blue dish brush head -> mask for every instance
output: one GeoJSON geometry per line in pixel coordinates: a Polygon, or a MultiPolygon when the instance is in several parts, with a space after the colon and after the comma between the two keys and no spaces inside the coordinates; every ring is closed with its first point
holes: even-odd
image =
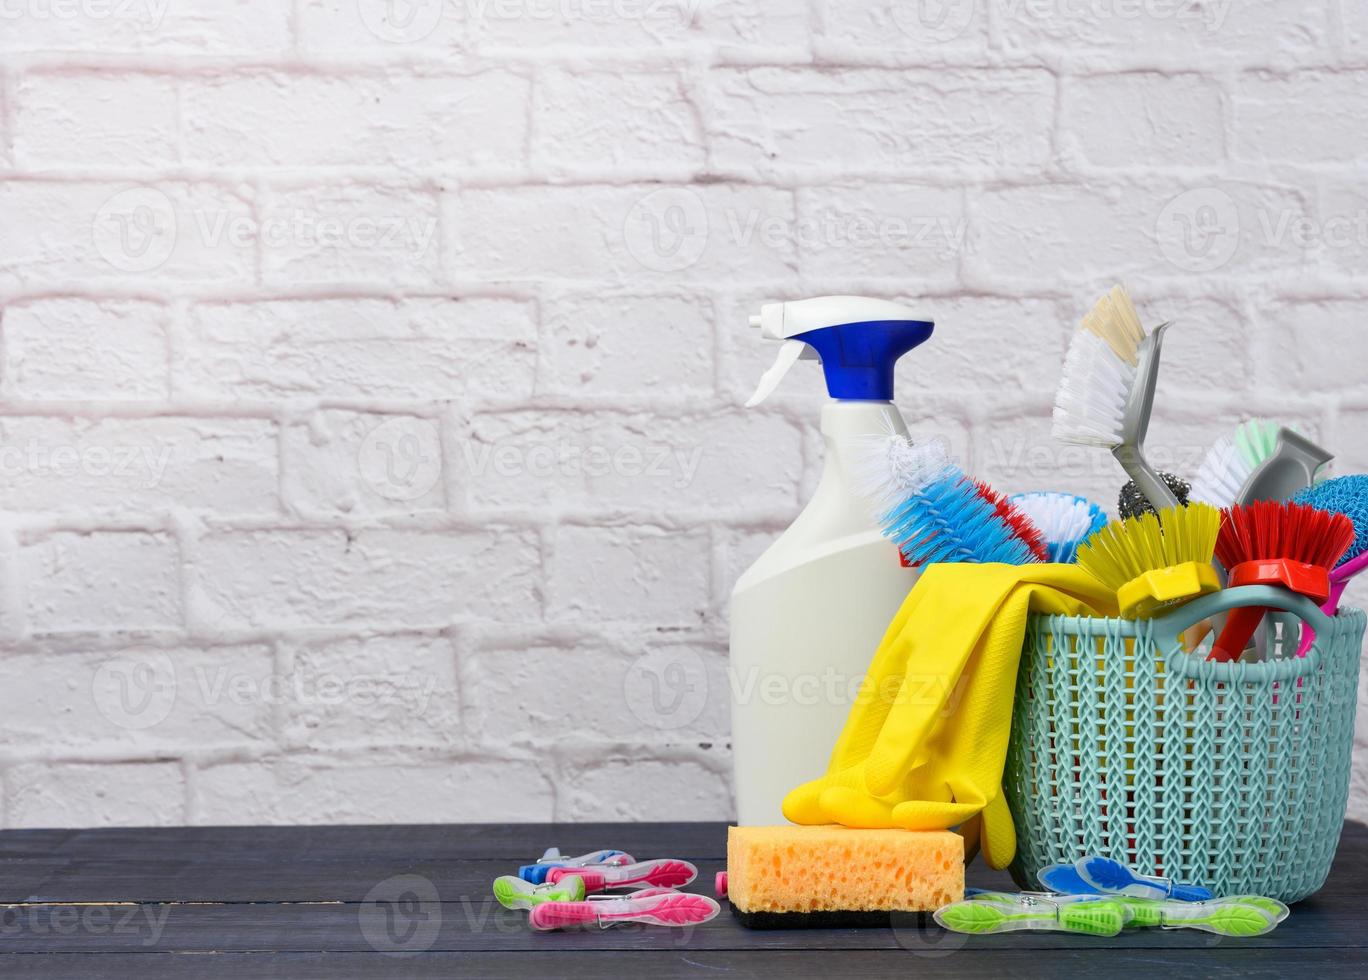
{"type": "Polygon", "coordinates": [[[1355,540],[1338,564],[1342,565],[1368,551],[1368,475],[1348,475],[1327,480],[1315,486],[1304,489],[1293,497],[1294,502],[1345,515],[1352,521],[1355,531],[1355,540]]]}
{"type": "Polygon", "coordinates": [[[885,513],[881,522],[886,536],[898,543],[903,557],[914,565],[937,562],[996,562],[1012,564],[1029,564],[1038,560],[1027,543],[1013,533],[1011,529],[998,515],[996,507],[982,495],[978,486],[956,467],[948,467],[928,484],[885,513]]]}

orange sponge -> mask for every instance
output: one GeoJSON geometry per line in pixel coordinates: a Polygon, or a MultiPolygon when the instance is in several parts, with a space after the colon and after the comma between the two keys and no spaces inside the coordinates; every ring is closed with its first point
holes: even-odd
{"type": "Polygon", "coordinates": [[[888,924],[888,912],[932,911],[964,897],[964,838],[949,831],[917,832],[894,829],[853,829],[836,826],[729,827],[727,855],[727,889],[732,908],[744,924],[764,928],[888,924]]]}

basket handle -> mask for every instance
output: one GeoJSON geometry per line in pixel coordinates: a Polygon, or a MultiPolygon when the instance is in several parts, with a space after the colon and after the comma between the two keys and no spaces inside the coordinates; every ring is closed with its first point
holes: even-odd
{"type": "Polygon", "coordinates": [[[1153,635],[1171,650],[1178,645],[1178,638],[1190,627],[1204,619],[1235,608],[1250,607],[1270,607],[1293,613],[1318,633],[1323,633],[1331,628],[1331,619],[1312,601],[1287,589],[1275,586],[1252,585],[1230,588],[1200,597],[1153,621],[1153,635]]]}

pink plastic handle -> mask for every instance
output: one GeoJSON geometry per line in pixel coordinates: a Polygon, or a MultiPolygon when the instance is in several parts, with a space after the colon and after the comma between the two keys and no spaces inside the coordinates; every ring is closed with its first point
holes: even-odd
{"type": "Polygon", "coordinates": [[[692,863],[674,859],[659,859],[620,867],[603,867],[590,869],[576,868],[553,868],[548,871],[547,880],[554,883],[573,874],[583,878],[587,892],[596,892],[611,888],[626,888],[651,886],[673,888],[688,884],[697,876],[697,869],[692,863]]]}
{"type": "Polygon", "coordinates": [[[529,913],[529,923],[535,930],[551,930],[575,926],[598,924],[598,914],[595,903],[581,902],[547,902],[534,906],[529,913]]]}
{"type": "MultiPolygon", "coordinates": [[[[1338,566],[1330,572],[1331,592],[1327,601],[1322,607],[1322,611],[1331,616],[1335,615],[1338,611],[1339,604],[1350,580],[1355,576],[1368,567],[1368,550],[1349,561],[1338,566]]],[[[1315,639],[1315,630],[1304,623],[1298,656],[1305,657],[1315,639]]]]}
{"type": "Polygon", "coordinates": [[[1343,584],[1363,570],[1368,564],[1368,551],[1365,552],[1333,569],[1330,574],[1332,583],[1343,584]]]}
{"type": "Polygon", "coordinates": [[[632,899],[626,900],[639,907],[619,917],[623,920],[642,921],[657,925],[672,926],[686,926],[707,922],[718,914],[719,906],[714,900],[702,895],[676,892],[672,894],[649,899],[632,899]]]}
{"type": "Polygon", "coordinates": [[[547,869],[547,881],[554,884],[560,882],[564,879],[573,875],[582,878],[584,882],[586,893],[602,891],[607,887],[603,871],[593,868],[557,868],[547,869]]]}

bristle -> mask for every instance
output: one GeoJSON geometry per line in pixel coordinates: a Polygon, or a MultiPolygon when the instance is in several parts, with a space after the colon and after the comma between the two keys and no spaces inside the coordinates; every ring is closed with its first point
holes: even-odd
{"type": "Polygon", "coordinates": [[[1261,419],[1252,419],[1243,423],[1237,428],[1235,442],[1239,453],[1251,472],[1273,455],[1281,427],[1273,422],[1261,419]]]}
{"type": "Polygon", "coordinates": [[[1241,490],[1254,468],[1230,437],[1222,436],[1208,451],[1192,483],[1192,499],[1220,508],[1228,508],[1234,504],[1241,490]]]}
{"type": "Polygon", "coordinates": [[[858,491],[871,500],[874,517],[885,535],[897,543],[902,553],[913,564],[937,562],[1004,562],[1022,565],[1045,559],[1043,548],[1037,550],[1025,535],[1030,523],[1017,530],[997,500],[986,498],[975,484],[950,459],[944,443],[940,440],[914,445],[908,437],[891,432],[863,438],[854,455],[852,479],[858,491]]]}
{"type": "Polygon", "coordinates": [[[1051,561],[1063,563],[1074,562],[1079,544],[1107,524],[1106,514],[1101,507],[1085,498],[1065,493],[1036,492],[1013,495],[1009,501],[1023,512],[1041,532],[1047,544],[1051,561]]]}
{"type": "Polygon", "coordinates": [[[1074,337],[1066,356],[1053,414],[1053,436],[1066,443],[1095,446],[1110,449],[1122,443],[1125,406],[1136,377],[1136,368],[1118,358],[1110,346],[1096,335],[1087,331],[1079,331],[1074,337]]]}
{"type": "Polygon", "coordinates": [[[1069,346],[1054,409],[1053,430],[1055,438],[1068,443],[1113,448],[1122,442],[1125,405],[1136,380],[1139,346],[1147,334],[1124,287],[1117,285],[1098,301],[1084,318],[1069,346]]]}
{"type": "Polygon", "coordinates": [[[1340,560],[1339,565],[1351,560],[1368,550],[1368,475],[1350,475],[1330,479],[1313,487],[1301,491],[1295,495],[1294,502],[1307,505],[1346,516],[1352,523],[1355,535],[1354,541],[1340,560]]]}
{"type": "Polygon", "coordinates": [[[1344,515],[1297,503],[1262,501],[1246,506],[1238,506],[1224,510],[1215,554],[1227,570],[1244,561],[1281,558],[1331,569],[1339,562],[1354,542],[1356,526],[1344,515]]]}
{"type": "Polygon", "coordinates": [[[1079,330],[1088,332],[1103,340],[1121,361],[1133,367],[1138,366],[1138,349],[1146,334],[1128,294],[1122,285],[1116,285],[1098,301],[1083,319],[1079,330]]]}
{"type": "Polygon", "coordinates": [[[1038,561],[1045,562],[1050,561],[1050,554],[1041,531],[1027,514],[1019,508],[1004,495],[995,490],[983,481],[974,481],[981,497],[993,505],[997,517],[1009,527],[1015,536],[1024,542],[1038,561]]]}
{"type": "Polygon", "coordinates": [[[1146,336],[1146,332],[1134,305],[1127,291],[1123,285],[1117,284],[1112,287],[1110,294],[1118,319],[1137,352],[1140,345],[1146,336]]]}
{"type": "Polygon", "coordinates": [[[922,444],[914,444],[909,437],[889,430],[886,434],[861,436],[854,448],[851,479],[856,490],[871,501],[877,514],[885,512],[945,473],[952,465],[944,441],[936,440],[922,444]]]}
{"type": "Polygon", "coordinates": [[[1077,563],[1091,573],[1109,588],[1116,589],[1147,571],[1169,567],[1191,561],[1211,563],[1221,522],[1221,511],[1204,504],[1192,504],[1141,515],[1137,518],[1113,522],[1092,536],[1078,551],[1077,563]]]}
{"type": "Polygon", "coordinates": [[[906,559],[916,565],[938,562],[1000,562],[1012,564],[1029,564],[1037,561],[1031,550],[997,515],[994,506],[980,496],[977,486],[953,466],[947,474],[912,494],[879,518],[886,536],[895,541],[906,559]]]}

